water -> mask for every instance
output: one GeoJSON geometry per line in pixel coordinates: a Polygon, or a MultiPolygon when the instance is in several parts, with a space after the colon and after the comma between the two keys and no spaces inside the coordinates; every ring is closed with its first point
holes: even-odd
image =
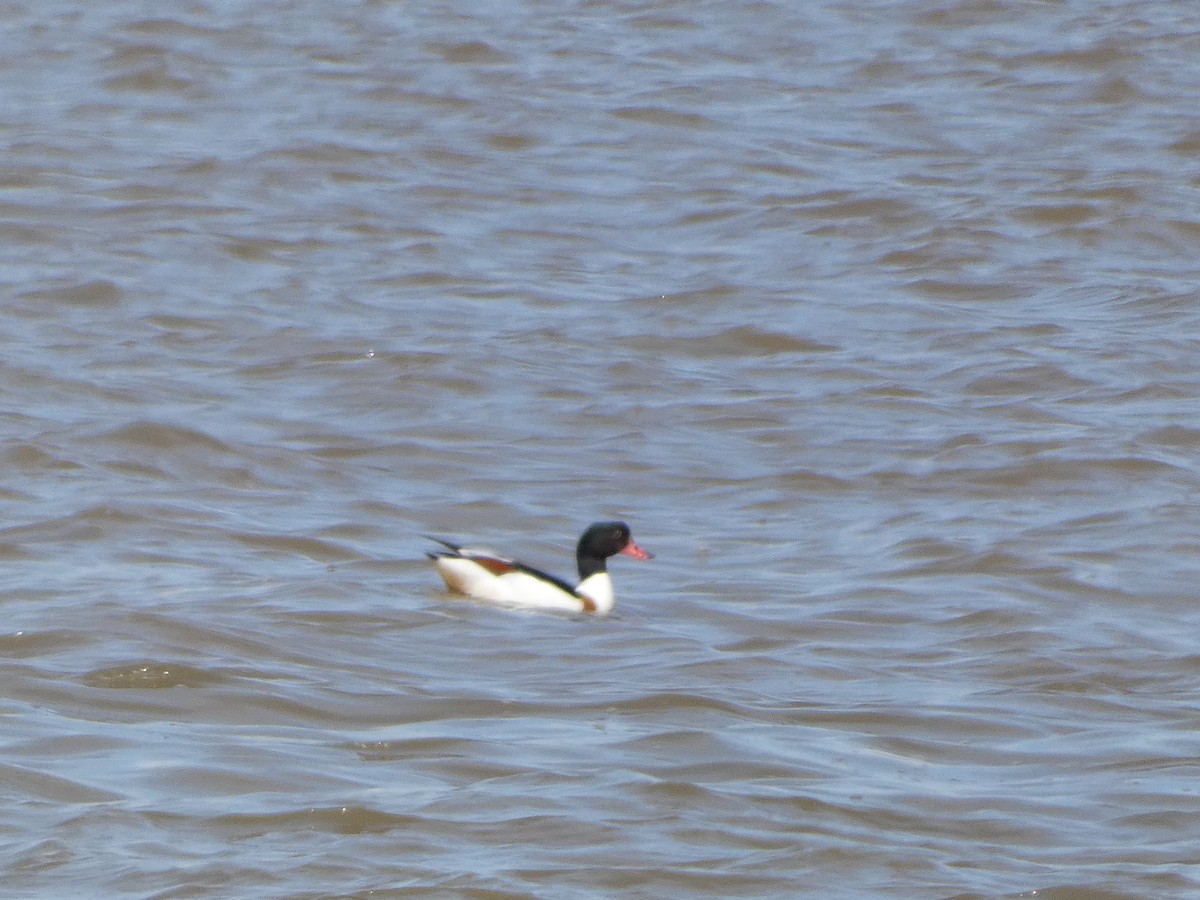
{"type": "Polygon", "coordinates": [[[711,897],[1164,898],[1195,896],[1200,664],[1195,611],[1197,456],[1198,20],[1186,3],[580,3],[451,3],[369,4],[10,5],[0,55],[3,510],[0,880],[12,897],[711,897]],[[619,516],[656,560],[612,566],[619,608],[606,620],[496,610],[446,595],[424,557],[423,532],[486,542],[564,575],[583,525],[619,516]]]}

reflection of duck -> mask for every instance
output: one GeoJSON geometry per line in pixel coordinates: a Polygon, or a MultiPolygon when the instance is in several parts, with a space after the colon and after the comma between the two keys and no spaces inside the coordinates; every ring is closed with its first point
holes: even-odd
{"type": "Polygon", "coordinates": [[[580,582],[575,586],[542,571],[482,549],[471,549],[433,538],[448,549],[428,553],[448,588],[475,598],[519,607],[562,610],[603,614],[610,612],[614,604],[614,593],[606,565],[607,558],[621,553],[644,561],[652,556],[633,542],[629,528],[624,522],[603,522],[590,525],[579,539],[576,554],[580,582]]]}

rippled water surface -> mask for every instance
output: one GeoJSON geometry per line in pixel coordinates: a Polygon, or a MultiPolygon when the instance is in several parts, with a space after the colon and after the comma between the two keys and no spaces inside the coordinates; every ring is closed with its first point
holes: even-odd
{"type": "Polygon", "coordinates": [[[1200,16],[1180,2],[681,2],[33,3],[16,0],[0,36],[0,459],[0,797],[0,879],[7,897],[656,897],[1188,898],[1200,895],[1200,617],[1197,613],[1200,411],[1200,16]],[[490,543],[565,575],[582,526],[623,517],[655,561],[613,563],[618,611],[603,619],[499,610],[446,595],[424,556],[426,532],[490,543]]]}

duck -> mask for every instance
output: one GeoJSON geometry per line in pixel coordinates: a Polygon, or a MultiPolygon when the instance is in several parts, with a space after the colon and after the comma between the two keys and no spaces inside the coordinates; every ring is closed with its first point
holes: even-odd
{"type": "Polygon", "coordinates": [[[430,535],[425,535],[446,549],[427,552],[448,589],[477,599],[509,606],[547,610],[557,610],[604,615],[610,613],[616,603],[613,588],[607,569],[607,560],[620,553],[638,560],[649,560],[654,556],[635,544],[628,524],[618,521],[592,523],[582,534],[577,544],[576,557],[579,579],[576,585],[525,564],[500,556],[489,550],[468,548],[430,535]]]}

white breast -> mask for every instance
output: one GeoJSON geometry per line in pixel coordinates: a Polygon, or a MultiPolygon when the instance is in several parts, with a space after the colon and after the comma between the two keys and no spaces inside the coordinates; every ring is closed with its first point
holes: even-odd
{"type": "Polygon", "coordinates": [[[599,572],[590,576],[579,584],[576,588],[577,592],[583,594],[593,601],[595,605],[595,612],[602,615],[611,612],[614,606],[615,600],[611,579],[607,572],[599,572]]]}

